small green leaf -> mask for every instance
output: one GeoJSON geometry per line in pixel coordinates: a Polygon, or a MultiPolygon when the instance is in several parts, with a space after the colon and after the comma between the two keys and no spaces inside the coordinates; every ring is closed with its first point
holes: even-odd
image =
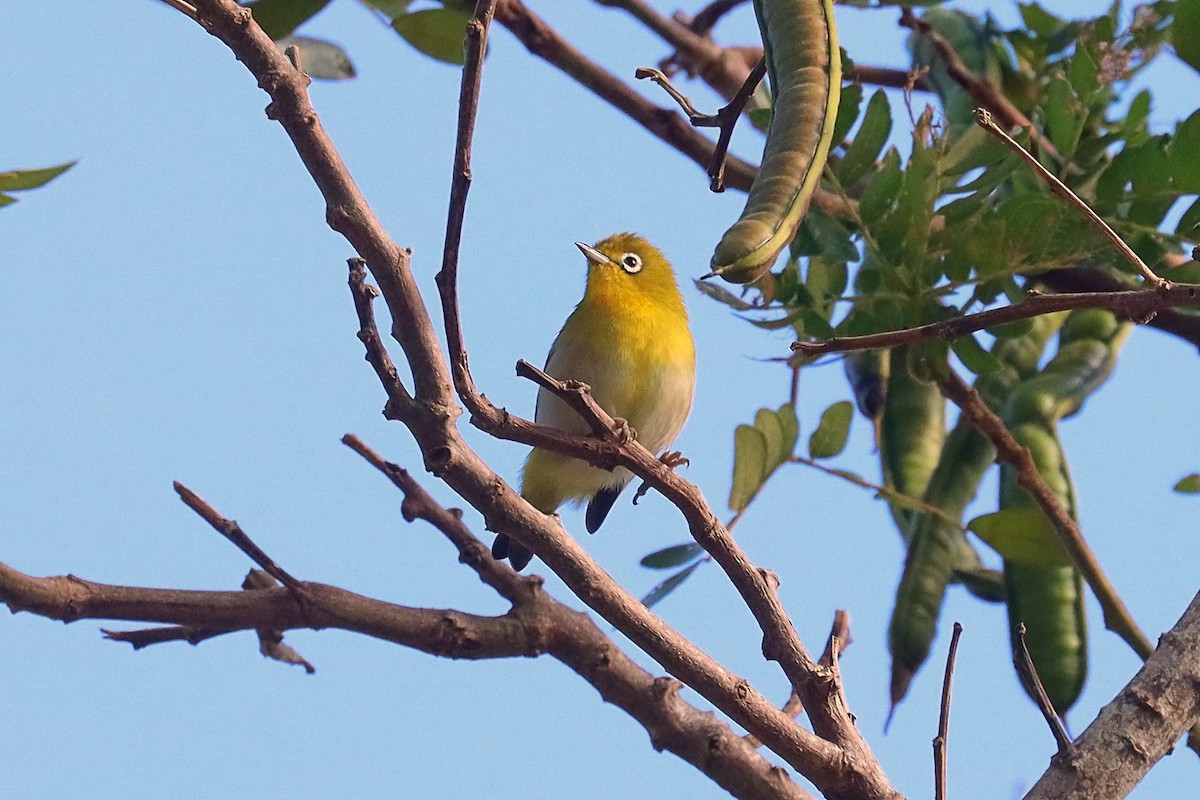
{"type": "Polygon", "coordinates": [[[768,473],[766,465],[767,445],[762,432],[748,425],[739,425],[735,430],[735,449],[732,485],[729,500],[729,507],[735,512],[744,510],[761,487],[768,473]]]}
{"type": "Polygon", "coordinates": [[[748,117],[753,126],[761,130],[765,130],[769,127],[774,111],[770,108],[757,108],[748,111],[748,117]]]}
{"type": "Polygon", "coordinates": [[[703,561],[698,561],[672,575],[657,585],[640,600],[646,608],[651,608],[680,586],[703,561]]]}
{"type": "Polygon", "coordinates": [[[788,403],[780,407],[776,414],[780,421],[783,431],[782,435],[786,457],[790,458],[794,452],[799,434],[799,422],[793,406],[788,403]]]}
{"type": "Polygon", "coordinates": [[[1181,479],[1174,487],[1174,491],[1181,493],[1194,494],[1200,494],[1200,474],[1191,474],[1181,479]]]}
{"type": "Polygon", "coordinates": [[[641,566],[652,569],[666,569],[685,564],[704,554],[703,548],[695,542],[687,542],[662,549],[649,554],[642,558],[640,562],[641,566]]]}
{"type": "Polygon", "coordinates": [[[41,187],[74,166],[78,162],[73,161],[62,164],[45,168],[12,171],[0,173],[0,192],[18,191],[29,190],[41,187]]]}
{"type": "Polygon", "coordinates": [[[1007,561],[1029,566],[1058,567],[1069,566],[1072,562],[1069,555],[1062,546],[1050,522],[1039,509],[1031,507],[1005,509],[978,517],[968,522],[968,528],[977,535],[1007,561]]]}
{"type": "Polygon", "coordinates": [[[809,454],[814,460],[833,457],[841,453],[847,443],[854,407],[850,401],[839,401],[826,409],[822,414],[817,427],[809,438],[809,454]]]}
{"type": "Polygon", "coordinates": [[[951,348],[965,367],[973,373],[979,375],[985,374],[998,369],[1001,365],[997,359],[980,345],[973,335],[968,334],[951,341],[951,348]]]}
{"type": "Polygon", "coordinates": [[[785,460],[791,455],[784,450],[783,428],[782,424],[775,412],[770,409],[765,408],[757,411],[755,417],[754,426],[763,436],[766,447],[764,459],[765,471],[764,480],[785,460]]]}
{"type": "Polygon", "coordinates": [[[413,0],[362,0],[366,5],[377,10],[385,15],[390,19],[405,13],[413,0]]]}
{"type": "Polygon", "coordinates": [[[843,186],[851,186],[868,173],[873,167],[890,135],[892,127],[892,120],[889,101],[882,90],[877,90],[869,101],[865,115],[853,141],[846,150],[845,154],[837,165],[836,174],[843,186]]]}
{"type": "Polygon", "coordinates": [[[452,64],[461,65],[465,62],[464,43],[466,27],[471,17],[470,12],[455,6],[421,10],[404,14],[393,19],[392,26],[403,38],[421,52],[435,59],[452,64]]]}
{"type": "Polygon", "coordinates": [[[313,78],[325,80],[344,80],[356,77],[356,71],[347,53],[339,46],[331,42],[306,36],[287,36],[275,41],[281,51],[290,46],[296,46],[300,52],[300,64],[306,74],[313,78]]]}
{"type": "Polygon", "coordinates": [[[717,301],[725,304],[738,311],[746,311],[756,309],[754,305],[731,292],[715,281],[711,280],[694,280],[694,284],[700,292],[717,301]]]}
{"type": "Polygon", "coordinates": [[[1183,61],[1194,69],[1200,72],[1200,0],[1180,0],[1175,5],[1175,17],[1171,32],[1171,39],[1177,56],[1183,61]]]}
{"type": "Polygon", "coordinates": [[[291,34],[300,26],[325,8],[331,0],[259,0],[248,5],[256,22],[273,40],[278,40],[291,34]]]}
{"type": "Polygon", "coordinates": [[[863,95],[863,88],[861,83],[852,83],[842,88],[832,139],[834,146],[838,146],[849,132],[857,118],[863,95]]]}

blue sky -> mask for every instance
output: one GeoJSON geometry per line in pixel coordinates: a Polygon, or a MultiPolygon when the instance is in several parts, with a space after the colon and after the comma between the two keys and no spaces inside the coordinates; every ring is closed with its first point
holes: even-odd
{"type": "MultiPolygon", "coordinates": [[[[34,575],[73,573],[103,582],[183,588],[236,589],[249,564],[175,497],[170,481],[180,480],[234,519],[290,573],[404,604],[503,614],[507,606],[473,577],[435,530],[400,520],[400,495],[337,440],[353,431],[389,458],[420,471],[420,456],[404,430],[381,419],[382,393],[362,356],[345,279],[350,247],[323,224],[323,203],[280,128],[263,116],[266,97],[225,47],[173,10],[150,0],[112,4],[17,0],[0,6],[0,46],[8,76],[0,85],[0,170],[81,160],[67,175],[0,212],[0,496],[0,560],[34,575]]],[[[260,658],[252,634],[137,651],[101,640],[96,621],[63,626],[25,613],[0,619],[1,795],[24,798],[209,796],[720,797],[723,793],[678,758],[653,752],[642,729],[551,659],[455,663],[341,632],[292,632],[287,639],[318,668],[314,676],[260,658]]],[[[518,357],[538,362],[583,288],[584,261],[572,244],[631,228],[656,241],[686,278],[705,272],[713,241],[740,212],[743,196],[709,194],[703,172],[496,29],[486,70],[461,268],[466,337],[477,382],[494,402],[530,415],[535,391],[511,369],[518,357]]],[[[1197,501],[1169,491],[1177,478],[1200,467],[1200,429],[1191,424],[1199,391],[1194,348],[1150,329],[1135,331],[1110,382],[1062,432],[1080,497],[1084,533],[1150,638],[1172,626],[1195,592],[1197,501]]],[[[887,733],[886,625],[903,552],[885,507],[861,490],[796,466],[774,477],[736,532],[752,559],[782,575],[781,596],[808,647],[819,652],[835,608],[851,611],[854,642],[841,663],[853,712],[890,777],[907,796],[928,796],[945,634],[887,733]]],[[[444,227],[459,73],[418,54],[351,0],[338,0],[303,32],[343,43],[356,61],[358,80],[311,88],[319,114],[382,221],[413,254],[418,281],[432,298],[444,227]]],[[[1010,670],[1003,611],[952,591],[943,617],[964,622],[950,741],[950,789],[962,796],[1014,798],[1043,771],[1054,745],[1010,670]]],[[[787,372],[763,360],[786,352],[786,339],[754,329],[685,285],[699,351],[696,409],[678,444],[693,462],[686,472],[719,508],[728,494],[734,426],[787,399],[787,372]]],[[[706,566],[658,609],[669,622],[772,697],[786,698],[784,677],[759,655],[759,633],[718,569],[706,566]]],[[[636,565],[643,553],[687,539],[683,521],[663,499],[650,495],[636,508],[622,501],[588,550],[635,594],[662,578],[636,565]]],[[[534,3],[534,8],[585,52],[624,76],[667,51],[623,14],[592,3],[534,3]]],[[[1102,627],[1097,606],[1089,602],[1091,675],[1071,720],[1081,730],[1137,669],[1137,657],[1102,627]]],[[[906,61],[895,12],[838,11],[843,45],[859,61],[899,66],[906,61]]],[[[1200,78],[1170,58],[1142,81],[1156,88],[1155,121],[1163,127],[1194,109],[1200,78]]],[[[849,396],[837,365],[805,371],[799,408],[803,439],[827,404],[849,396]]],[[[1196,758],[1184,749],[1162,762],[1132,797],[1182,797],[1196,785],[1196,758]]],[[[464,425],[471,442],[500,473],[515,481],[525,448],[492,441],[464,425]]],[[[858,419],[840,466],[877,476],[868,428],[858,419]]],[[[720,34],[748,41],[754,24],[744,12],[720,34]]],[[[734,149],[755,159],[760,140],[742,130],[734,149]]],[[[1099,11],[1107,4],[1057,2],[1050,8],[1099,11]]],[[[449,505],[456,500],[425,474],[422,482],[449,505]]],[[[716,103],[698,83],[686,85],[697,102],[716,103]]],[[[980,513],[995,499],[994,478],[981,492],[980,513]]],[[[565,525],[584,536],[581,514],[567,511],[565,525]]],[[[549,590],[570,603],[570,594],[551,577],[549,590]]],[[[1012,6],[991,4],[1011,24],[1012,6]]]]}

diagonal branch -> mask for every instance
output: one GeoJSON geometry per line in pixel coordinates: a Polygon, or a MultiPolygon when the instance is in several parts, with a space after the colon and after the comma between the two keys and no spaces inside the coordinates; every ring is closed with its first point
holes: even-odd
{"type": "Polygon", "coordinates": [[[355,436],[347,434],[342,441],[388,478],[405,495],[401,510],[406,520],[423,519],[441,532],[459,550],[459,560],[475,571],[484,582],[514,603],[514,613],[522,620],[537,620],[551,632],[545,637],[547,652],[581,675],[600,691],[603,698],[626,711],[646,728],[656,749],[668,749],[713,778],[735,796],[806,799],[809,795],[722,723],[681,699],[678,693],[681,684],[669,678],[654,677],[628,658],[589,618],[561,604],[540,590],[540,578],[522,576],[490,556],[490,552],[468,529],[457,510],[440,506],[406,470],[384,459],[355,436]]]}
{"type": "Polygon", "coordinates": [[[996,326],[1054,312],[1085,308],[1100,308],[1112,311],[1121,318],[1144,324],[1164,309],[1200,305],[1200,284],[1172,283],[1163,289],[1128,290],[1050,294],[1033,293],[1021,303],[952,318],[916,327],[859,336],[836,337],[818,342],[795,341],[790,345],[793,350],[810,357],[835,352],[894,347],[933,339],[952,339],[996,326]]]}
{"type": "Polygon", "coordinates": [[[1160,637],[1157,648],[1138,673],[1075,741],[1073,758],[1052,758],[1049,768],[1025,796],[1025,800],[1089,800],[1100,797],[1125,798],[1150,768],[1172,749],[1182,733],[1200,720],[1200,595],[1196,595],[1175,627],[1160,637]]]}
{"type": "Polygon", "coordinates": [[[986,403],[978,393],[951,370],[937,382],[944,395],[959,407],[964,417],[983,433],[996,447],[997,459],[1016,468],[1018,484],[1026,490],[1052,524],[1061,543],[1083,575],[1101,605],[1106,628],[1115,632],[1144,660],[1153,652],[1153,647],[1134,619],[1108,579],[1075,521],[1043,479],[1030,453],[1016,441],[1001,419],[986,403]]]}
{"type": "MultiPolygon", "coordinates": [[[[531,545],[578,596],[667,669],[756,736],[831,797],[893,798],[898,796],[854,727],[835,675],[806,672],[801,689],[818,735],[800,728],[748,685],[644,608],[597,565],[553,517],[539,513],[517,495],[465,442],[454,423],[458,410],[427,311],[416,288],[406,254],[388,239],[376,241],[378,222],[367,206],[344,208],[341,203],[363,201],[312,109],[304,80],[253,21],[246,9],[229,0],[197,0],[198,15],[206,27],[227,44],[272,97],[272,116],[283,125],[330,205],[329,222],[352,242],[370,266],[395,322],[393,333],[401,343],[413,374],[414,400],[391,410],[408,427],[424,454],[426,467],[483,514],[487,525],[531,545]]],[[[614,462],[631,464],[678,505],[687,506],[691,528],[710,543],[729,536],[711,514],[697,488],[681,480],[635,441],[624,445],[596,440],[611,452],[614,462]]],[[[767,576],[726,553],[724,557],[771,606],[774,624],[787,623],[767,576]]],[[[487,419],[475,418],[475,424],[510,433],[514,424],[528,431],[535,427],[494,408],[487,419]]],[[[588,450],[578,437],[566,437],[574,455],[588,450]]],[[[497,8],[497,17],[523,5],[507,0],[497,8]]],[[[794,665],[797,653],[786,647],[777,657],[794,665]]]]}

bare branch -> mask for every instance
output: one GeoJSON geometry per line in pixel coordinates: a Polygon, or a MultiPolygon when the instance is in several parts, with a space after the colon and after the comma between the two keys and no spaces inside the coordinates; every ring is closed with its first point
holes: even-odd
{"type": "MultiPolygon", "coordinates": [[[[304,80],[253,22],[248,13],[231,0],[197,0],[204,26],[228,44],[272,98],[272,116],[284,125],[330,206],[330,223],[348,237],[368,263],[390,308],[396,337],[400,341],[413,374],[415,400],[397,412],[422,449],[427,467],[483,514],[488,525],[530,545],[585,603],[591,606],[673,674],[714,703],[832,797],[860,796],[890,798],[898,796],[855,728],[835,675],[797,669],[807,660],[769,582],[770,574],[751,568],[735,549],[725,549],[719,559],[744,591],[759,598],[758,609],[775,629],[765,637],[772,658],[779,658],[801,687],[817,735],[797,726],[744,681],[729,672],[647,610],[597,566],[555,519],[533,509],[471,450],[453,424],[457,411],[447,370],[404,252],[388,239],[376,240],[381,230],[319,124],[306,95],[304,80]]],[[[611,461],[631,466],[676,504],[685,508],[694,534],[714,548],[731,539],[708,509],[697,488],[680,479],[640,445],[548,433],[491,407],[486,417],[475,415],[474,424],[510,439],[519,431],[539,445],[558,437],[561,451],[586,458],[594,450],[606,451],[611,461]]],[[[506,19],[542,45],[545,32],[517,0],[506,0],[497,7],[497,19],[506,19]]]]}
{"type": "Polygon", "coordinates": [[[423,519],[445,535],[459,551],[459,560],[476,571],[482,580],[514,603],[514,612],[520,619],[536,623],[550,632],[544,636],[548,653],[567,665],[599,689],[605,700],[625,710],[646,728],[656,749],[667,749],[694,765],[736,796],[807,800],[811,796],[791,781],[784,772],[760,757],[723,723],[683,701],[678,695],[679,683],[669,678],[656,678],[636,665],[587,617],[559,603],[540,590],[541,578],[522,576],[491,557],[487,547],[470,532],[457,509],[447,509],[436,502],[405,469],[383,459],[357,437],[347,434],[342,441],[388,478],[405,495],[401,510],[406,520],[423,519]]]}
{"type": "Polygon", "coordinates": [[[1059,756],[1070,758],[1074,753],[1074,746],[1061,720],[1056,713],[1034,664],[1025,640],[1027,630],[1024,623],[1019,623],[1014,638],[1014,665],[1021,682],[1027,692],[1035,701],[1056,741],[1059,756]]]}
{"type": "Polygon", "coordinates": [[[1138,673],[1075,741],[1076,752],[1073,758],[1055,758],[1045,773],[1025,796],[1025,800],[1090,800],[1101,797],[1124,798],[1156,762],[1170,751],[1184,731],[1195,725],[1200,716],[1200,595],[1196,596],[1174,628],[1159,638],[1158,647],[1138,673]]]}
{"type": "Polygon", "coordinates": [[[1018,443],[999,417],[973,389],[951,370],[937,381],[943,394],[959,407],[964,417],[983,433],[996,447],[997,459],[1016,468],[1018,484],[1026,490],[1052,524],[1062,544],[1101,604],[1106,628],[1115,632],[1144,660],[1153,652],[1153,648],[1108,579],[1073,518],[1044,480],[1028,450],[1018,443]]]}
{"type": "Polygon", "coordinates": [[[194,492],[176,480],[173,484],[174,489],[184,503],[256,563],[269,575],[274,578],[298,596],[303,594],[302,583],[281,568],[263,551],[250,538],[234,520],[226,518],[194,492]]]}
{"type": "Polygon", "coordinates": [[[935,800],[947,800],[947,755],[948,733],[954,667],[959,642],[963,629],[962,625],[956,621],[954,625],[945,668],[940,706],[938,734],[933,741],[934,778],[935,800]]]}
{"type": "Polygon", "coordinates": [[[906,329],[859,336],[836,337],[818,342],[795,341],[791,345],[793,350],[809,357],[836,352],[894,347],[934,339],[951,339],[996,326],[1054,312],[1084,308],[1100,308],[1112,311],[1121,318],[1145,324],[1163,309],[1200,305],[1200,284],[1171,283],[1164,289],[1129,290],[1054,294],[1030,293],[1029,298],[1018,304],[950,318],[946,320],[906,329]]]}
{"type": "Polygon", "coordinates": [[[976,110],[976,123],[994,137],[998,139],[1019,155],[1022,160],[1041,178],[1046,182],[1052,192],[1082,212],[1090,223],[1102,233],[1111,242],[1121,255],[1141,273],[1146,280],[1160,290],[1168,288],[1170,284],[1155,274],[1136,253],[1107,223],[1067,186],[1040,163],[1036,157],[1026,150],[993,121],[991,113],[986,108],[980,108],[976,110]]]}

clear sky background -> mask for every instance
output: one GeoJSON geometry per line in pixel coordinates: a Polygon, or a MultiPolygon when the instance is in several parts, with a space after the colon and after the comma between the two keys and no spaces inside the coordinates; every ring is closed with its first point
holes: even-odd
{"type": "MultiPolygon", "coordinates": [[[[177,499],[170,482],[179,479],[233,518],[290,573],[407,605],[503,614],[507,605],[481,584],[434,529],[401,521],[399,493],[338,441],[353,431],[389,458],[421,472],[419,455],[403,427],[382,420],[383,394],[363,358],[346,281],[347,244],[323,224],[324,204],[279,126],[264,118],[265,95],[225,47],[183,16],[152,0],[106,3],[12,0],[0,4],[0,171],[81,160],[67,175],[0,212],[0,560],[36,576],[70,573],[109,583],[200,589],[236,589],[250,564],[177,499]]],[[[26,614],[0,617],[0,796],[17,798],[162,797],[721,797],[723,793],[682,760],[653,751],[643,730],[553,659],[453,662],[342,632],[290,632],[287,640],[318,668],[315,675],[260,658],[252,633],[140,651],[101,640],[97,621],[63,625],[26,614]]],[[[572,244],[631,228],[656,241],[680,270],[699,348],[696,408],[678,444],[692,460],[686,473],[720,509],[729,491],[733,426],[787,400],[787,371],[763,360],[786,353],[787,338],[756,330],[689,286],[745,197],[709,194],[702,171],[496,29],[485,73],[461,271],[467,342],[477,382],[493,401],[530,416],[536,389],[512,373],[518,357],[538,362],[583,288],[584,261],[572,244]]],[[[931,796],[931,748],[950,620],[963,621],[950,742],[950,789],[956,798],[1016,798],[1044,770],[1055,746],[1010,668],[1003,610],[951,590],[933,656],[885,736],[888,664],[884,635],[903,553],[886,508],[862,490],[795,466],[769,483],[736,533],[752,560],[782,575],[781,597],[808,647],[819,653],[835,609],[850,610],[854,640],[842,663],[851,709],[891,778],[908,797],[931,796]]],[[[1084,530],[1118,589],[1151,639],[1173,625],[1197,589],[1197,500],[1170,492],[1177,478],[1200,467],[1195,348],[1145,328],[1134,333],[1109,384],[1061,431],[1077,482],[1084,530]]],[[[414,250],[414,272],[432,299],[447,205],[459,71],[421,56],[352,0],[338,0],[303,31],[344,44],[360,71],[357,81],[313,84],[314,105],[361,186],[396,240],[414,250]]],[[[757,628],[719,570],[709,564],[658,608],[670,623],[781,703],[788,692],[779,668],[761,660],[757,628]]],[[[588,550],[636,595],[664,576],[637,566],[642,554],[688,538],[682,518],[660,496],[620,503],[588,550]]],[[[596,3],[529,2],[585,53],[625,76],[669,51],[628,17],[596,3]]],[[[1070,721],[1080,731],[1137,670],[1138,661],[1089,604],[1091,676],[1070,721]]],[[[838,10],[843,45],[860,63],[907,65],[897,11],[838,10]]],[[[1154,123],[1164,130],[1196,107],[1200,77],[1171,58],[1138,81],[1155,91],[1154,123]]],[[[1164,760],[1131,796],[1144,799],[1193,796],[1200,771],[1195,755],[1183,748],[1164,760]]],[[[827,404],[850,396],[836,364],[805,371],[799,408],[804,441],[827,404]]],[[[498,471],[515,482],[525,448],[491,441],[463,423],[469,439],[498,471]]],[[[840,466],[878,476],[868,428],[859,418],[840,466]]],[[[722,41],[751,41],[754,22],[746,9],[718,31],[722,41]]],[[[1108,3],[1048,3],[1062,13],[1100,13],[1108,3]]],[[[761,140],[743,130],[734,149],[756,160],[761,140]]],[[[1001,22],[1015,24],[1015,6],[990,3],[1001,22]]],[[[994,475],[974,508],[995,508],[994,475]]],[[[448,505],[456,499],[422,472],[423,483],[448,505]]],[[[696,82],[685,89],[704,106],[717,101],[696,82]]],[[[547,588],[568,603],[572,596],[551,576],[547,588]]],[[[907,115],[896,105],[897,134],[907,137],[907,115]]],[[[566,527],[583,532],[581,514],[568,511],[566,527]]]]}

